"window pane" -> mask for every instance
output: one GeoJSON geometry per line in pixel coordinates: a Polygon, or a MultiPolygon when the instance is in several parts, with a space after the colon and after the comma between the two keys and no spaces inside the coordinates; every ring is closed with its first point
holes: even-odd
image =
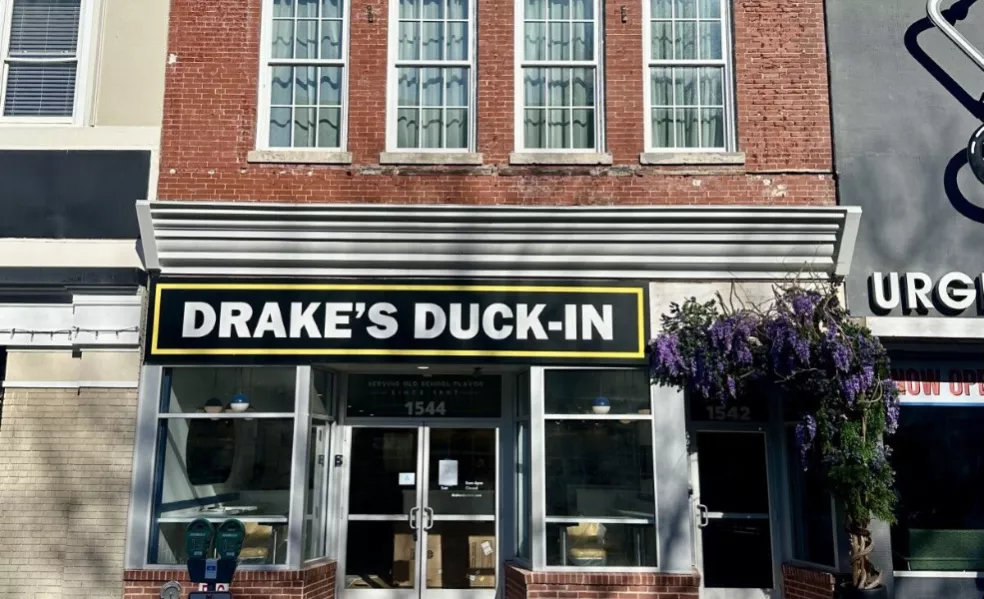
{"type": "Polygon", "coordinates": [[[678,108],[675,113],[676,121],[676,143],[678,147],[694,148],[699,147],[698,112],[697,108],[678,108]]]}
{"type": "Polygon", "coordinates": [[[289,108],[271,108],[270,115],[270,125],[269,142],[271,147],[290,147],[291,143],[291,130],[292,110],[289,108]]]}
{"type": "Polygon", "coordinates": [[[573,26],[573,60],[593,60],[594,56],[594,27],[593,23],[575,23],[573,26]]]}
{"type": "Polygon", "coordinates": [[[342,21],[330,20],[332,21],[322,21],[321,48],[321,57],[324,59],[340,59],[342,55],[342,21]]]}
{"type": "Polygon", "coordinates": [[[400,68],[398,71],[398,106],[415,106],[419,105],[419,84],[418,80],[419,74],[419,69],[415,68],[400,68]]]}
{"type": "Polygon", "coordinates": [[[317,67],[295,67],[294,104],[304,106],[317,104],[317,92],[318,88],[317,79],[317,67]]]}
{"type": "Polygon", "coordinates": [[[70,117],[74,111],[75,86],[77,63],[25,64],[8,64],[6,97],[3,112],[7,116],[27,116],[70,117]]]}
{"type": "Polygon", "coordinates": [[[273,24],[272,47],[272,58],[291,58],[294,44],[293,35],[293,21],[289,20],[274,20],[273,24]]]}
{"type": "Polygon", "coordinates": [[[545,111],[542,109],[526,109],[524,115],[524,133],[525,147],[532,149],[542,149],[546,147],[545,134],[545,111]]]}
{"type": "Polygon", "coordinates": [[[668,68],[653,68],[651,71],[651,103],[655,106],[672,106],[672,69],[668,68]]]}
{"type": "Polygon", "coordinates": [[[984,505],[981,501],[981,466],[984,462],[984,437],[980,432],[984,409],[973,407],[904,405],[901,409],[898,430],[890,442],[894,450],[891,461],[896,470],[896,488],[900,500],[895,511],[898,521],[892,528],[892,544],[896,570],[914,570],[977,571],[984,570],[984,554],[981,549],[984,538],[984,505]]]}
{"type": "MultiPolygon", "coordinates": [[[[250,522],[244,524],[246,532],[239,560],[240,565],[266,565],[286,563],[286,554],[287,524],[268,525],[250,522]]],[[[185,565],[188,559],[185,543],[186,529],[192,518],[185,522],[171,522],[161,523],[157,528],[157,545],[151,549],[152,553],[149,563],[163,565],[185,565]]]]}
{"type": "Polygon", "coordinates": [[[570,69],[551,68],[547,70],[548,78],[547,93],[548,105],[552,107],[565,107],[570,106],[570,69]]]}
{"type": "Polygon", "coordinates": [[[296,3],[296,0],[273,0],[274,6],[274,17],[293,17],[296,3]]]}
{"type": "Polygon", "coordinates": [[[650,414],[650,383],[646,370],[546,370],[544,382],[544,409],[546,414],[650,414]]]}
{"type": "Polygon", "coordinates": [[[547,18],[554,20],[565,20],[569,19],[569,0],[547,0],[549,13],[547,18]]]}
{"type": "Polygon", "coordinates": [[[573,0],[573,19],[578,20],[594,20],[594,11],[593,0],[573,0]]]}
{"type": "Polygon", "coordinates": [[[700,39],[700,59],[722,59],[721,24],[718,20],[709,22],[704,21],[699,23],[700,39]]]}
{"type": "Polygon", "coordinates": [[[403,148],[418,148],[418,109],[398,109],[397,138],[398,147],[403,148]]]}
{"type": "Polygon", "coordinates": [[[18,0],[13,3],[8,47],[10,54],[17,56],[49,57],[54,56],[62,57],[75,55],[77,51],[81,0],[18,0]]]}
{"type": "Polygon", "coordinates": [[[698,68],[678,68],[674,69],[675,81],[675,104],[679,106],[683,105],[694,106],[698,105],[697,90],[697,86],[698,68]]]}
{"type": "Polygon", "coordinates": [[[419,14],[420,6],[419,7],[420,0],[400,0],[399,9],[399,15],[401,19],[414,19],[419,18],[419,14]]]}
{"type": "Polygon", "coordinates": [[[296,22],[295,58],[301,59],[306,58],[317,58],[319,45],[318,38],[318,21],[314,20],[305,20],[296,22]]]}
{"type": "Polygon", "coordinates": [[[423,11],[422,18],[427,19],[444,19],[444,0],[422,0],[422,7],[423,11]]]}
{"type": "Polygon", "coordinates": [[[723,109],[717,108],[703,108],[700,110],[701,120],[701,148],[724,148],[724,118],[723,109]]]}
{"type": "Polygon", "coordinates": [[[647,518],[655,516],[653,469],[652,424],[648,419],[625,423],[615,420],[547,420],[544,425],[546,516],[618,518],[622,517],[647,518]]]}
{"type": "Polygon", "coordinates": [[[700,85],[701,105],[706,106],[724,106],[723,87],[723,69],[719,68],[702,68],[700,71],[700,85]]]}
{"type": "Polygon", "coordinates": [[[334,398],[335,374],[331,371],[312,369],[312,383],[311,410],[312,414],[321,415],[334,415],[334,398]]]}
{"type": "Polygon", "coordinates": [[[447,55],[447,60],[468,60],[468,22],[459,23],[451,22],[448,26],[447,55]]]}
{"type": "Polygon", "coordinates": [[[448,9],[448,19],[459,19],[464,20],[469,18],[469,0],[449,0],[448,9]]]}
{"type": "Polygon", "coordinates": [[[465,68],[449,68],[445,70],[447,96],[444,103],[448,106],[468,107],[468,78],[469,69],[465,68]]]}
{"type": "Polygon", "coordinates": [[[594,69],[588,68],[572,68],[573,90],[573,106],[578,107],[593,107],[595,102],[594,95],[594,69]]]}
{"type": "Polygon", "coordinates": [[[545,11],[544,9],[546,0],[526,0],[525,5],[525,20],[544,19],[545,17],[545,11]]]}
{"type": "Polygon", "coordinates": [[[446,147],[450,149],[464,149],[468,147],[468,132],[467,109],[446,109],[446,147]]]}
{"type": "Polygon", "coordinates": [[[424,106],[440,107],[443,103],[444,80],[443,79],[443,69],[437,68],[426,68],[422,70],[421,85],[421,104],[424,106]]]}
{"type": "Polygon", "coordinates": [[[335,148],[340,147],[341,110],[338,108],[323,108],[318,111],[318,147],[329,148],[335,148]]]}
{"type": "Polygon", "coordinates": [[[545,25],[542,23],[527,23],[525,26],[525,58],[528,60],[542,60],[546,58],[545,49],[545,25]]]}
{"type": "Polygon", "coordinates": [[[697,23],[693,21],[679,21],[675,23],[676,34],[675,43],[675,54],[674,58],[678,60],[688,60],[697,59],[696,40],[697,23]]]}
{"type": "Polygon", "coordinates": [[[421,59],[425,60],[440,60],[444,58],[444,22],[423,22],[421,59]]]}
{"type": "Polygon", "coordinates": [[[795,437],[795,427],[787,427],[786,436],[786,447],[792,516],[793,558],[823,565],[835,566],[834,539],[834,529],[832,511],[832,499],[819,480],[815,469],[804,471],[795,437]]]}
{"type": "Polygon", "coordinates": [[[293,147],[312,147],[316,146],[316,109],[312,108],[295,108],[294,113],[294,132],[293,147]]]}
{"type": "Polygon", "coordinates": [[[247,535],[252,537],[248,553],[245,547],[241,556],[253,563],[283,563],[287,538],[282,529],[277,536],[270,528],[285,525],[289,510],[293,419],[172,419],[162,422],[160,439],[164,455],[155,511],[157,517],[168,523],[181,523],[181,536],[173,537],[166,530],[152,546],[151,562],[156,563],[182,555],[184,546],[183,529],[194,518],[207,517],[219,520],[239,516],[259,520],[252,531],[247,527],[247,535]],[[163,544],[166,548],[164,552],[158,551],[163,544]]]}
{"type": "Polygon", "coordinates": [[[672,108],[657,108],[652,110],[652,124],[653,146],[659,148],[669,148],[674,147],[673,112],[672,108]]]}
{"type": "Polygon", "coordinates": [[[320,67],[319,102],[322,105],[340,106],[342,102],[342,95],[341,91],[342,81],[342,67],[320,67]]]}
{"type": "Polygon", "coordinates": [[[316,424],[310,427],[306,476],[306,485],[303,536],[303,552],[302,559],[309,560],[326,556],[326,506],[328,499],[328,477],[327,472],[329,444],[328,439],[328,427],[323,424],[316,424]]]}
{"type": "Polygon", "coordinates": [[[555,110],[547,110],[547,147],[553,149],[560,148],[565,149],[570,147],[570,111],[567,109],[555,110]]]}
{"type": "Polygon", "coordinates": [[[516,519],[516,556],[531,560],[530,537],[531,533],[530,524],[531,513],[530,444],[530,423],[521,421],[516,423],[516,456],[517,456],[515,489],[516,519]]]}
{"type": "Polygon", "coordinates": [[[297,4],[297,16],[302,18],[307,17],[318,17],[318,8],[319,0],[296,0],[297,4]]]}
{"type": "Polygon", "coordinates": [[[594,117],[594,110],[576,109],[572,111],[573,120],[572,141],[573,148],[578,149],[589,149],[595,147],[595,143],[594,132],[595,128],[594,117]]]}
{"type": "Polygon", "coordinates": [[[658,21],[651,24],[651,48],[653,60],[665,60],[672,59],[672,23],[668,21],[658,21]]]}
{"type": "Polygon", "coordinates": [[[673,0],[651,0],[651,18],[664,18],[668,19],[672,17],[672,4],[673,0]]]}
{"type": "MultiPolygon", "coordinates": [[[[702,18],[721,18],[721,0],[700,0],[699,6],[700,16],[702,18]]],[[[662,0],[667,1],[669,0],[662,0]]]]}
{"type": "Polygon", "coordinates": [[[399,57],[404,60],[415,60],[419,59],[419,23],[406,23],[400,22],[399,57]]]}
{"type": "Polygon", "coordinates": [[[322,10],[321,17],[326,18],[343,19],[343,0],[322,0],[322,10]]]}
{"type": "Polygon", "coordinates": [[[545,106],[546,97],[545,90],[546,85],[545,78],[545,74],[546,70],[542,68],[526,68],[524,71],[524,87],[525,107],[545,106]]]}
{"type": "Polygon", "coordinates": [[[552,23],[548,25],[549,37],[547,48],[547,60],[570,60],[571,56],[570,49],[570,26],[566,23],[552,23]]]}
{"type": "Polygon", "coordinates": [[[692,19],[697,17],[696,10],[696,0],[675,0],[675,13],[674,15],[676,19],[692,19]]]}
{"type": "Polygon", "coordinates": [[[443,130],[442,113],[442,109],[423,109],[421,119],[421,147],[426,148],[442,148],[442,134],[443,130]]]}
{"type": "Polygon", "coordinates": [[[168,371],[170,393],[164,400],[163,413],[193,413],[237,411],[229,406],[240,403],[240,398],[247,400],[251,411],[290,413],[294,412],[296,371],[294,367],[230,368],[173,368],[168,371]]]}
{"type": "Polygon", "coordinates": [[[640,524],[573,522],[571,523],[546,523],[547,565],[552,566],[606,567],[656,567],[655,524],[640,524]]]}

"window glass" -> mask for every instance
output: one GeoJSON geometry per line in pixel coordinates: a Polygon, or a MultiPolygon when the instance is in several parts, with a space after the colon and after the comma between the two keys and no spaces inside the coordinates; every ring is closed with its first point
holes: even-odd
{"type": "Polygon", "coordinates": [[[795,438],[795,427],[786,427],[786,445],[792,516],[793,557],[798,560],[834,567],[835,563],[833,508],[832,496],[824,489],[816,469],[804,470],[795,438]]]}
{"type": "Polygon", "coordinates": [[[583,421],[577,420],[548,420],[545,424],[545,458],[546,516],[613,518],[653,518],[655,513],[653,469],[652,424],[647,420],[623,422],[612,420],[583,421]]]}
{"type": "Polygon", "coordinates": [[[310,410],[313,415],[330,416],[334,414],[334,396],[335,374],[330,371],[316,369],[312,369],[311,381],[312,389],[310,404],[310,410]]]}
{"type": "Polygon", "coordinates": [[[170,395],[164,398],[166,411],[173,414],[211,412],[222,413],[235,412],[239,403],[248,402],[248,412],[294,413],[296,377],[296,368],[260,367],[256,368],[175,368],[170,370],[170,395]]]}
{"type": "Polygon", "coordinates": [[[307,481],[305,498],[304,543],[303,560],[315,559],[326,555],[326,538],[328,490],[329,471],[328,466],[329,442],[329,424],[317,423],[311,426],[309,434],[308,460],[306,477],[307,481]]]}
{"type": "Polygon", "coordinates": [[[650,414],[651,410],[650,382],[647,373],[643,370],[548,370],[545,374],[545,413],[550,414],[650,414]]]}
{"type": "Polygon", "coordinates": [[[655,525],[651,523],[622,523],[572,522],[570,523],[547,523],[546,530],[547,565],[555,566],[608,567],[630,567],[651,566],[656,563],[655,532],[655,525]]]}
{"type": "Polygon", "coordinates": [[[530,456],[530,426],[528,421],[518,421],[516,425],[516,454],[517,458],[515,487],[516,523],[516,557],[531,559],[530,538],[530,507],[531,503],[530,456]]]}
{"type": "Polygon", "coordinates": [[[900,412],[899,429],[891,441],[899,502],[896,509],[897,523],[892,529],[892,544],[896,570],[984,571],[984,442],[981,427],[984,410],[978,407],[928,406],[903,405],[900,412]]]}
{"type": "Polygon", "coordinates": [[[158,543],[151,546],[158,553],[152,556],[152,563],[179,563],[184,550],[183,527],[195,518],[204,517],[220,521],[234,516],[249,522],[242,563],[283,563],[287,538],[279,529],[286,524],[289,510],[293,419],[175,419],[162,421],[160,443],[163,447],[164,458],[160,473],[160,488],[156,510],[160,527],[158,543]]]}

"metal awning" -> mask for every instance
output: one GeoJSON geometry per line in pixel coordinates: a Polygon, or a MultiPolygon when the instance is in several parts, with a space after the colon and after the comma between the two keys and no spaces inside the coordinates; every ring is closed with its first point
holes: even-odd
{"type": "Polygon", "coordinates": [[[861,211],[859,207],[792,207],[694,206],[600,207],[291,204],[228,202],[140,201],[136,204],[147,270],[178,276],[397,277],[637,279],[766,279],[846,275],[850,267],[861,211]]]}

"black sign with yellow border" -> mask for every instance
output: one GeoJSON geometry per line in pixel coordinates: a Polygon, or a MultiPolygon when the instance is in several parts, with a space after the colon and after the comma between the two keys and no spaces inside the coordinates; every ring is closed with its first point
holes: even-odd
{"type": "Polygon", "coordinates": [[[146,358],[148,363],[282,363],[410,361],[476,363],[499,362],[609,364],[641,364],[645,359],[648,300],[646,283],[550,283],[357,281],[352,280],[310,283],[244,280],[228,281],[154,278],[151,282],[146,358]]]}

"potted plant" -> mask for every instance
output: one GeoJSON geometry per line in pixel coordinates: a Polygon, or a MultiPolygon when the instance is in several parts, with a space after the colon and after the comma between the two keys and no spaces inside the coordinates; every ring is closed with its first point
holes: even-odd
{"type": "Polygon", "coordinates": [[[720,295],[714,300],[699,303],[695,298],[671,306],[670,313],[662,315],[662,330],[650,345],[651,374],[655,383],[680,387],[726,406],[754,386],[774,387],[800,419],[795,432],[803,467],[818,469],[821,480],[843,508],[851,549],[852,578],[842,590],[845,597],[887,597],[879,571],[871,564],[872,540],[868,527],[873,518],[894,522],[894,473],[888,461],[890,450],[884,439],[896,430],[899,407],[898,392],[890,376],[888,354],[868,328],[851,317],[838,301],[836,282],[809,288],[793,285],[776,286],[773,300],[764,307],[726,301],[720,295]]]}

